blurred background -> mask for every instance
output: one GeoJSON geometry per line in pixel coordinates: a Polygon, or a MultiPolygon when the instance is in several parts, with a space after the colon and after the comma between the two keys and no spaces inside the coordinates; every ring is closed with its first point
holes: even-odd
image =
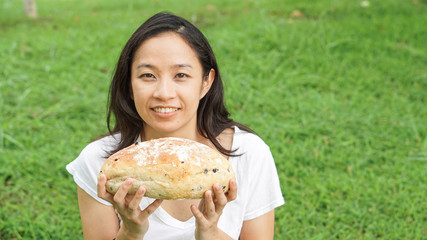
{"type": "Polygon", "coordinates": [[[313,1],[281,0],[259,1],[251,0],[211,1],[131,0],[127,1],[97,0],[36,0],[36,15],[26,15],[23,1],[1,0],[0,5],[0,239],[82,239],[75,184],[65,168],[90,141],[107,132],[105,119],[108,88],[121,50],[130,36],[147,18],[160,11],[169,11],[190,20],[205,34],[214,49],[225,85],[226,103],[234,119],[252,127],[271,148],[275,159],[286,204],[276,210],[275,239],[424,239],[427,234],[426,200],[427,140],[427,0],[325,0],[313,1]]]}

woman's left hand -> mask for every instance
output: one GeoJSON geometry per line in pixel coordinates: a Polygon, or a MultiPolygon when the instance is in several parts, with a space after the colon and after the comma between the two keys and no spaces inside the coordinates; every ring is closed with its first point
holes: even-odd
{"type": "Polygon", "coordinates": [[[196,239],[202,240],[211,239],[223,239],[222,235],[223,236],[227,236],[226,234],[218,229],[217,224],[224,208],[227,203],[236,199],[237,195],[237,184],[235,180],[230,180],[229,185],[229,191],[226,193],[223,192],[222,187],[217,183],[212,186],[213,192],[209,190],[205,192],[203,198],[200,202],[198,208],[194,205],[191,206],[191,210],[196,219],[196,230],[195,235],[196,239]]]}

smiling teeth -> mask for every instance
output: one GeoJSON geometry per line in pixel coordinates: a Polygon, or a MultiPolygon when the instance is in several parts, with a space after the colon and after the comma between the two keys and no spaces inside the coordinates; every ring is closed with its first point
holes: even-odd
{"type": "Polygon", "coordinates": [[[178,110],[178,108],[154,108],[154,111],[160,113],[170,113],[178,110]]]}

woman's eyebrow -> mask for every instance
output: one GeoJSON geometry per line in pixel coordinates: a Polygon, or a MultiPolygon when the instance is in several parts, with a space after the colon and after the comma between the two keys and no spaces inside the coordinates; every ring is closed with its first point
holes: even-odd
{"type": "Polygon", "coordinates": [[[176,64],[172,66],[175,68],[186,68],[184,67],[190,68],[194,68],[189,64],[176,64]]]}
{"type": "Polygon", "coordinates": [[[138,64],[136,68],[138,69],[141,68],[145,68],[143,67],[148,68],[156,68],[156,67],[150,64],[146,64],[143,63],[139,64],[138,64]]]}
{"type": "MultiPolygon", "coordinates": [[[[156,69],[158,68],[153,65],[149,64],[141,63],[142,64],[138,64],[136,68],[138,69],[141,68],[147,68],[156,69]]],[[[171,67],[175,68],[194,68],[189,64],[176,64],[171,67]]]]}

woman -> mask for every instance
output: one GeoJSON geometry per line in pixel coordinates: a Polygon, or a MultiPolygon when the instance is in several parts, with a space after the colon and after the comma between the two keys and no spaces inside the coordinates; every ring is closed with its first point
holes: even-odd
{"type": "Polygon", "coordinates": [[[67,166],[67,170],[73,175],[78,187],[78,198],[83,231],[85,239],[266,239],[272,239],[274,235],[274,209],[284,203],[273,158],[267,145],[248,128],[230,119],[223,101],[223,87],[215,57],[209,43],[200,31],[188,21],[169,13],[159,13],[149,19],[139,27],[126,44],[120,56],[110,90],[108,122],[109,130],[112,114],[115,119],[115,125],[110,134],[91,143],[83,150],[79,157],[67,166]],[[132,179],[128,179],[114,196],[105,191],[106,176],[102,174],[98,180],[97,175],[103,163],[109,155],[137,141],[144,141],[162,137],[177,137],[191,139],[212,147],[228,158],[236,174],[236,180],[230,181],[230,190],[225,195],[216,183],[210,191],[206,191],[202,200],[157,200],[144,197],[145,189],[141,186],[135,195],[126,194],[132,185],[132,179]]]}

